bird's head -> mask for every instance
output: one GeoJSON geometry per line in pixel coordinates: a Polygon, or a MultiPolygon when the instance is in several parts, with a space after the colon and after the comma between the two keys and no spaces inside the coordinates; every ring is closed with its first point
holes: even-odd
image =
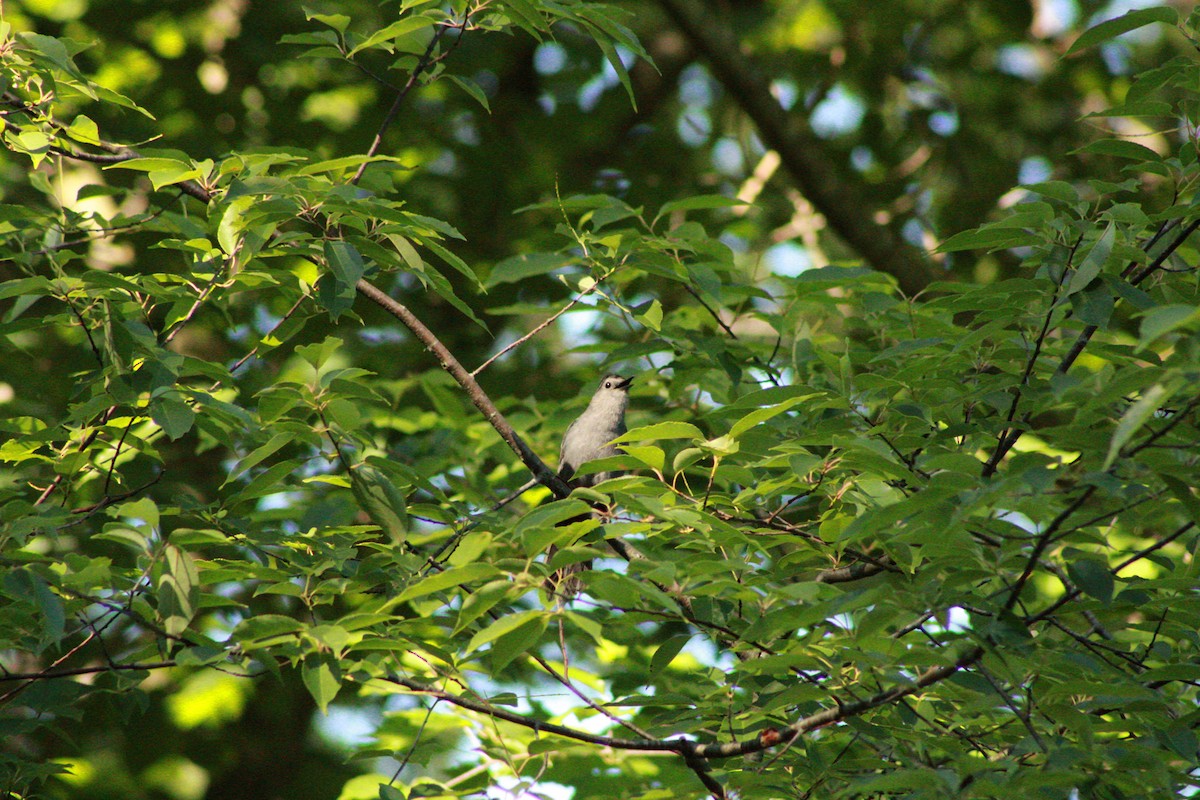
{"type": "Polygon", "coordinates": [[[627,392],[634,378],[627,378],[617,374],[608,374],[602,380],[598,391],[612,391],[627,392]]]}

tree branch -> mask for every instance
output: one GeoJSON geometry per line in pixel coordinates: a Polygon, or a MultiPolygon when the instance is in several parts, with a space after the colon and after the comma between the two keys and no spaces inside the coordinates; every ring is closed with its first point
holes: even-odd
{"type": "Polygon", "coordinates": [[[366,280],[361,278],[356,286],[359,292],[401,321],[427,349],[435,355],[443,369],[465,390],[471,401],[541,483],[549,488],[558,497],[565,497],[570,494],[571,488],[529,448],[495,406],[471,373],[467,371],[443,343],[406,307],[366,280]]]}
{"type": "Polygon", "coordinates": [[[416,83],[422,73],[449,54],[458,44],[470,18],[471,10],[468,6],[459,25],[454,25],[460,30],[460,36],[442,56],[434,57],[433,53],[441,39],[446,27],[440,27],[434,34],[421,58],[411,72],[404,86],[400,88],[394,101],[385,116],[366,154],[369,157],[360,164],[350,182],[356,186],[361,179],[369,163],[369,159],[376,154],[382,145],[384,135],[392,123],[405,99],[416,83]]]}
{"type": "Polygon", "coordinates": [[[894,276],[905,293],[912,296],[926,288],[935,275],[921,252],[901,239],[891,228],[877,224],[869,219],[869,210],[877,206],[862,188],[838,172],[824,156],[826,149],[799,113],[785,111],[770,93],[770,83],[743,52],[728,24],[715,18],[696,0],[660,0],[662,7],[698,51],[704,55],[717,78],[755,124],[767,145],[778,152],[784,165],[804,194],[825,217],[834,231],[876,269],[894,276]]]}
{"type": "Polygon", "coordinates": [[[804,733],[863,713],[874,708],[901,700],[974,664],[983,656],[984,648],[975,645],[954,662],[926,670],[915,681],[879,692],[868,698],[850,703],[839,703],[825,710],[796,721],[783,730],[769,729],[749,739],[724,743],[699,743],[689,739],[623,739],[596,734],[562,725],[542,721],[502,708],[472,697],[450,693],[420,681],[395,675],[389,675],[381,679],[418,693],[434,697],[470,711],[474,711],[542,733],[552,734],[576,741],[622,750],[678,753],[691,761],[697,759],[723,759],[767,750],[779,745],[786,745],[804,733]]]}
{"type": "Polygon", "coordinates": [[[124,664],[113,663],[109,664],[30,673],[15,673],[6,671],[0,674],[0,682],[35,680],[44,680],[119,671],[135,671],[160,669],[173,667],[177,665],[173,659],[159,662],[124,664]]]}

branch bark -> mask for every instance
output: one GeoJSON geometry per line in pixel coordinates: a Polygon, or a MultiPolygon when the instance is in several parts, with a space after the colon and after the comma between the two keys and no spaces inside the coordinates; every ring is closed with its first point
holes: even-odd
{"type": "Polygon", "coordinates": [[[441,341],[409,309],[369,282],[364,279],[358,282],[357,289],[360,294],[366,297],[397,318],[438,360],[443,369],[447,371],[466,392],[471,401],[541,483],[551,489],[557,497],[565,497],[570,494],[570,487],[529,448],[495,406],[471,373],[464,367],[441,341]]]}
{"type": "Polygon", "coordinates": [[[688,761],[722,759],[768,750],[779,745],[785,745],[806,732],[859,715],[874,708],[901,700],[978,662],[985,652],[981,646],[973,646],[953,663],[931,668],[922,673],[914,680],[852,703],[838,703],[825,710],[798,720],[782,730],[768,729],[749,739],[724,743],[701,743],[685,738],[661,739],[624,739],[596,734],[559,724],[542,721],[489,703],[480,699],[443,690],[427,683],[393,674],[383,679],[417,693],[427,695],[467,710],[480,713],[542,733],[551,734],[576,741],[621,750],[674,753],[684,756],[688,761]]]}
{"type": "Polygon", "coordinates": [[[661,5],[698,52],[704,55],[717,78],[756,125],[766,144],[779,153],[783,164],[804,194],[827,219],[832,229],[873,267],[896,278],[905,294],[913,296],[925,289],[935,276],[922,252],[902,240],[892,228],[877,224],[869,218],[869,210],[877,206],[863,189],[840,174],[824,156],[824,147],[800,114],[786,112],[770,93],[769,82],[744,53],[728,25],[712,16],[698,0],[660,0],[661,5]]]}

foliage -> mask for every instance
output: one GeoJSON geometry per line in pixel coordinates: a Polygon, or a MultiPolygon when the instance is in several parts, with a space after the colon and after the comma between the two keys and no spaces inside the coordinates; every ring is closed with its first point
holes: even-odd
{"type": "MultiPolygon", "coordinates": [[[[103,69],[137,62],[121,38],[88,49],[71,35],[0,22],[4,83],[3,321],[3,481],[0,485],[0,773],[11,795],[461,797],[571,787],[575,797],[861,797],[1164,796],[1196,790],[1200,607],[1195,604],[1200,323],[1197,277],[1196,21],[1156,7],[1097,24],[1077,38],[1063,70],[1091,76],[1117,35],[1167,28],[1177,54],[1118,88],[1062,171],[1005,195],[1006,212],[985,220],[1003,193],[979,185],[971,227],[955,225],[973,176],[904,181],[882,174],[930,130],[890,119],[870,64],[851,76],[871,102],[864,123],[821,153],[856,185],[812,200],[838,235],[803,238],[811,269],[769,272],[757,263],[781,215],[800,220],[805,200],[788,187],[709,191],[694,180],[656,198],[652,166],[625,188],[525,175],[534,196],[491,195],[488,174],[514,168],[478,136],[488,119],[527,126],[565,163],[553,117],[515,122],[501,48],[552,43],[578,60],[546,78],[550,105],[591,77],[651,108],[668,100],[643,97],[644,18],[587,2],[508,1],[442,5],[337,3],[265,26],[289,53],[269,62],[276,81],[305,95],[303,120],[280,120],[290,89],[255,100],[247,80],[235,140],[201,146],[193,113],[103,69]],[[544,464],[601,370],[636,372],[631,419],[617,478],[571,494],[544,464]],[[877,168],[877,191],[892,198],[895,245],[943,266],[942,279],[911,297],[903,259],[834,259],[874,223],[864,198],[877,168]],[[561,566],[596,559],[578,599],[557,597],[544,581],[561,566]],[[381,110],[366,128],[343,118],[376,92],[381,110]],[[857,177],[845,159],[889,127],[857,177]],[[338,751],[337,723],[370,732],[338,751]],[[501,505],[532,473],[542,484],[501,505]],[[495,234],[492,204],[515,216],[495,234]],[[949,227],[936,254],[920,243],[949,227]]],[[[772,149],[746,145],[764,164],[811,140],[802,120],[781,131],[748,94],[743,111],[772,149]]],[[[766,28],[746,34],[765,53],[802,65],[827,44],[775,40],[766,28]]],[[[951,10],[937,9],[908,67],[946,52],[951,10]]],[[[159,49],[207,29],[187,15],[140,29],[159,49]]],[[[690,3],[662,4],[700,54],[712,44],[690,3]]],[[[731,87],[748,62],[706,53],[731,87]]],[[[199,74],[244,81],[209,53],[199,74]]],[[[810,13],[851,17],[849,6],[811,3],[810,13]]],[[[984,99],[946,87],[964,113],[984,99]]]]}

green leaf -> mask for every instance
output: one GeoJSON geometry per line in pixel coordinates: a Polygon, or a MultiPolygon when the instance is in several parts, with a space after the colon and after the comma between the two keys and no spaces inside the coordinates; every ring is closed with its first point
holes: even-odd
{"type": "Polygon", "coordinates": [[[18,151],[30,155],[35,166],[40,165],[41,161],[49,153],[54,141],[47,135],[39,131],[25,131],[8,140],[17,146],[18,151]]]}
{"type": "Polygon", "coordinates": [[[99,129],[95,122],[87,116],[77,115],[64,133],[76,142],[96,146],[100,144],[99,129]]]}
{"type": "Polygon", "coordinates": [[[688,447],[677,453],[673,461],[673,472],[680,472],[698,461],[706,457],[705,451],[697,447],[688,447]]]}
{"type": "Polygon", "coordinates": [[[463,260],[438,242],[430,238],[425,238],[421,243],[433,252],[462,275],[479,291],[484,291],[485,287],[476,274],[463,260]]]}
{"type": "Polygon", "coordinates": [[[353,308],[357,295],[355,284],[348,284],[340,280],[331,272],[327,272],[318,279],[316,286],[316,298],[318,303],[329,315],[332,320],[337,320],[353,308]]]}
{"type": "Polygon", "coordinates": [[[407,499],[379,469],[369,464],[360,463],[351,470],[351,488],[361,507],[368,515],[388,536],[393,543],[401,543],[406,541],[408,532],[407,499]]]}
{"type": "Polygon", "coordinates": [[[612,441],[616,443],[634,441],[651,441],[675,439],[692,439],[701,440],[705,438],[700,429],[690,423],[679,421],[668,421],[634,428],[612,441]]]}
{"type": "Polygon", "coordinates": [[[83,75],[75,63],[63,40],[37,33],[24,31],[17,34],[18,40],[38,53],[75,80],[74,87],[91,98],[98,99],[91,84],[83,75]]]}
{"type": "Polygon", "coordinates": [[[487,111],[491,112],[487,96],[479,85],[473,80],[450,74],[444,76],[462,89],[475,100],[487,111]]]}
{"type": "Polygon", "coordinates": [[[296,171],[296,175],[309,175],[325,173],[341,173],[366,163],[390,162],[400,164],[404,164],[403,159],[386,155],[375,155],[371,156],[360,154],[316,162],[302,167],[296,171]]]}
{"type": "Polygon", "coordinates": [[[475,634],[467,645],[465,652],[471,653],[483,646],[532,622],[540,622],[544,627],[546,612],[539,610],[531,610],[503,616],[475,634]]]}
{"type": "Polygon", "coordinates": [[[636,319],[648,328],[656,332],[660,332],[663,315],[661,303],[655,298],[645,312],[635,315],[636,319]]]}
{"type": "Polygon", "coordinates": [[[324,245],[324,253],[326,261],[332,273],[342,285],[354,287],[365,272],[365,266],[362,257],[356,248],[348,242],[337,240],[325,240],[324,245]]]}
{"type": "Polygon", "coordinates": [[[677,634],[669,639],[656,650],[650,661],[650,672],[659,673],[666,669],[692,637],[691,634],[677,634]]]}
{"type": "Polygon", "coordinates": [[[311,12],[307,7],[303,7],[304,12],[307,20],[312,21],[316,21],[331,28],[340,34],[344,34],[352,20],[349,16],[341,14],[324,14],[311,12]]]}
{"type": "Polygon", "coordinates": [[[1074,313],[1082,322],[1101,328],[1106,327],[1115,309],[1115,299],[1106,285],[1102,282],[1097,282],[1090,288],[1072,295],[1071,300],[1074,313]]]}
{"type": "Polygon", "coordinates": [[[455,293],[449,280],[437,270],[429,269],[421,272],[420,276],[427,284],[431,286],[438,295],[449,302],[459,311],[486,331],[490,331],[488,327],[474,312],[472,308],[468,305],[455,293]]]}
{"type": "Polygon", "coordinates": [[[587,504],[577,499],[568,498],[543,504],[526,513],[518,522],[513,532],[519,539],[529,531],[540,528],[553,527],[560,523],[577,516],[589,514],[591,509],[587,504]]]}
{"type": "Polygon", "coordinates": [[[327,712],[328,705],[334,700],[340,689],[340,678],[341,674],[339,662],[331,653],[314,653],[307,656],[301,669],[303,683],[323,713],[327,712]]]}
{"type": "Polygon", "coordinates": [[[504,283],[515,283],[530,277],[543,275],[571,264],[576,260],[563,254],[551,253],[530,253],[507,258],[496,264],[488,276],[485,286],[489,289],[504,283]]]}
{"type": "Polygon", "coordinates": [[[173,167],[149,172],[148,176],[154,189],[159,190],[165,186],[196,180],[202,177],[200,171],[192,165],[181,167],[173,167]]]}
{"type": "Polygon", "coordinates": [[[740,451],[740,445],[737,440],[727,435],[706,440],[699,444],[700,448],[717,456],[723,457],[733,455],[740,451]]]}
{"type": "Polygon", "coordinates": [[[1092,246],[1072,276],[1066,292],[1069,296],[1083,290],[1100,274],[1112,253],[1115,239],[1115,224],[1110,222],[1102,234],[1092,246]]]}
{"type": "Polygon", "coordinates": [[[1183,505],[1194,522],[1200,523],[1200,497],[1196,496],[1189,484],[1170,475],[1160,474],[1160,478],[1173,496],[1183,505]]]}
{"type": "Polygon", "coordinates": [[[661,472],[665,464],[665,456],[664,451],[660,448],[652,446],[642,446],[627,444],[620,448],[628,455],[647,465],[652,469],[661,472]]]}
{"type": "Polygon", "coordinates": [[[159,171],[187,170],[194,169],[191,164],[177,159],[160,157],[138,157],[103,166],[104,170],[121,169],[140,171],[149,173],[159,171]]]}
{"type": "Polygon", "coordinates": [[[379,792],[378,796],[380,800],[409,800],[409,796],[401,790],[386,783],[380,783],[378,788],[379,792]]]}
{"type": "Polygon", "coordinates": [[[1138,345],[1139,349],[1147,347],[1153,342],[1164,335],[1176,329],[1193,323],[1200,319],[1200,309],[1192,305],[1177,305],[1161,306],[1153,309],[1144,315],[1140,328],[1138,345]]]}
{"type": "Polygon", "coordinates": [[[1114,590],[1114,579],[1111,571],[1107,564],[1098,559],[1085,557],[1072,560],[1068,563],[1068,573],[1073,582],[1087,594],[1107,604],[1111,602],[1114,590]]]}
{"type": "Polygon", "coordinates": [[[460,586],[463,584],[487,579],[495,576],[500,573],[493,565],[485,563],[472,563],[439,572],[420,580],[406,588],[400,595],[398,599],[402,601],[406,601],[426,596],[433,593],[460,586]]]}
{"type": "Polygon", "coordinates": [[[1111,467],[1123,447],[1132,437],[1162,406],[1165,401],[1179,389],[1179,383],[1167,385],[1159,383],[1151,387],[1125,411],[1115,429],[1102,467],[1105,471],[1111,467]]]}
{"type": "Polygon", "coordinates": [[[739,437],[747,431],[788,410],[794,406],[818,395],[814,393],[791,397],[778,404],[755,410],[746,415],[733,425],[728,435],[735,439],[739,437]]]}
{"type": "Polygon", "coordinates": [[[985,227],[961,232],[952,236],[935,249],[939,252],[952,252],[976,249],[992,250],[1003,249],[1031,244],[1036,241],[1035,237],[1019,228],[1007,227],[985,227]]]}
{"type": "Polygon", "coordinates": [[[366,49],[374,48],[383,43],[393,41],[403,36],[428,28],[432,28],[435,24],[435,20],[428,16],[422,15],[413,15],[398,20],[372,34],[365,40],[350,51],[349,56],[353,56],[366,49]]]}
{"type": "Polygon", "coordinates": [[[502,670],[518,656],[534,649],[547,627],[548,621],[544,615],[540,615],[526,621],[512,630],[497,638],[493,645],[491,653],[492,668],[497,671],[502,670]]]}
{"type": "Polygon", "coordinates": [[[1071,183],[1055,180],[1024,185],[1021,187],[1028,191],[1051,199],[1070,204],[1076,203],[1080,200],[1078,190],[1071,183]]]}
{"type": "Polygon", "coordinates": [[[54,284],[48,278],[41,276],[15,279],[0,283],[0,300],[8,299],[13,297],[26,296],[37,297],[53,295],[57,290],[54,284]]]}
{"type": "Polygon", "coordinates": [[[146,552],[150,550],[147,534],[123,525],[106,525],[103,532],[92,536],[93,540],[108,541],[126,545],[139,552],[146,552]]]}
{"type": "Polygon", "coordinates": [[[31,602],[38,610],[37,620],[39,632],[36,651],[41,652],[47,648],[55,646],[62,638],[65,628],[65,610],[62,600],[53,591],[41,576],[30,570],[23,568],[5,570],[3,581],[3,589],[11,596],[5,600],[19,598],[26,602],[31,602]]]}
{"type": "Polygon", "coordinates": [[[246,225],[246,212],[257,202],[255,197],[248,195],[244,195],[231,201],[222,214],[217,233],[218,242],[223,252],[228,255],[233,254],[237,248],[239,236],[246,225]]]}
{"type": "Polygon", "coordinates": [[[520,591],[508,576],[504,576],[500,579],[493,581],[476,590],[469,593],[464,600],[455,625],[452,635],[456,636],[476,620],[493,608],[499,602],[509,597],[515,590],[520,591]]]}
{"type": "Polygon", "coordinates": [[[743,201],[722,195],[699,195],[665,203],[660,209],[655,219],[659,219],[664,216],[675,212],[724,208],[728,208],[748,205],[743,201]]]}
{"type": "Polygon", "coordinates": [[[1074,41],[1065,55],[1069,57],[1110,39],[1153,23],[1177,24],[1178,15],[1175,9],[1163,6],[1132,10],[1118,18],[1107,20],[1087,30],[1074,41]]]}
{"type": "Polygon", "coordinates": [[[169,634],[180,635],[187,629],[196,612],[196,605],[199,593],[199,579],[194,563],[188,554],[172,544],[165,544],[163,552],[162,574],[157,585],[157,597],[159,604],[159,613],[164,628],[169,634]]]}
{"type": "Polygon", "coordinates": [[[296,347],[296,353],[316,370],[320,370],[334,355],[341,351],[344,345],[344,340],[334,336],[328,336],[318,343],[296,347]]]}
{"type": "Polygon", "coordinates": [[[293,618],[277,614],[260,614],[243,620],[235,627],[231,638],[244,647],[252,643],[265,643],[284,639],[291,640],[304,628],[303,624],[293,618]]]}
{"type": "Polygon", "coordinates": [[[235,464],[222,484],[222,488],[237,479],[250,469],[256,466],[268,457],[296,440],[293,435],[284,433],[277,433],[268,442],[252,451],[235,464]]]}
{"type": "Polygon", "coordinates": [[[150,410],[151,416],[171,440],[177,440],[190,430],[196,418],[196,413],[192,406],[177,392],[172,392],[153,398],[150,403],[150,410]]]}
{"type": "Polygon", "coordinates": [[[1133,160],[1140,162],[1158,162],[1163,159],[1158,153],[1142,144],[1122,139],[1110,139],[1096,140],[1075,151],[1074,154],[1083,153],[1100,154],[1133,160]]]}
{"type": "Polygon", "coordinates": [[[602,52],[617,76],[621,84],[625,89],[634,111],[637,111],[636,96],[628,73],[620,54],[609,39],[606,33],[601,29],[593,24],[588,24],[585,28],[602,52]]]}
{"type": "Polygon", "coordinates": [[[527,0],[506,0],[503,11],[509,18],[515,24],[540,42],[544,31],[548,30],[548,26],[537,6],[527,0]]]}

